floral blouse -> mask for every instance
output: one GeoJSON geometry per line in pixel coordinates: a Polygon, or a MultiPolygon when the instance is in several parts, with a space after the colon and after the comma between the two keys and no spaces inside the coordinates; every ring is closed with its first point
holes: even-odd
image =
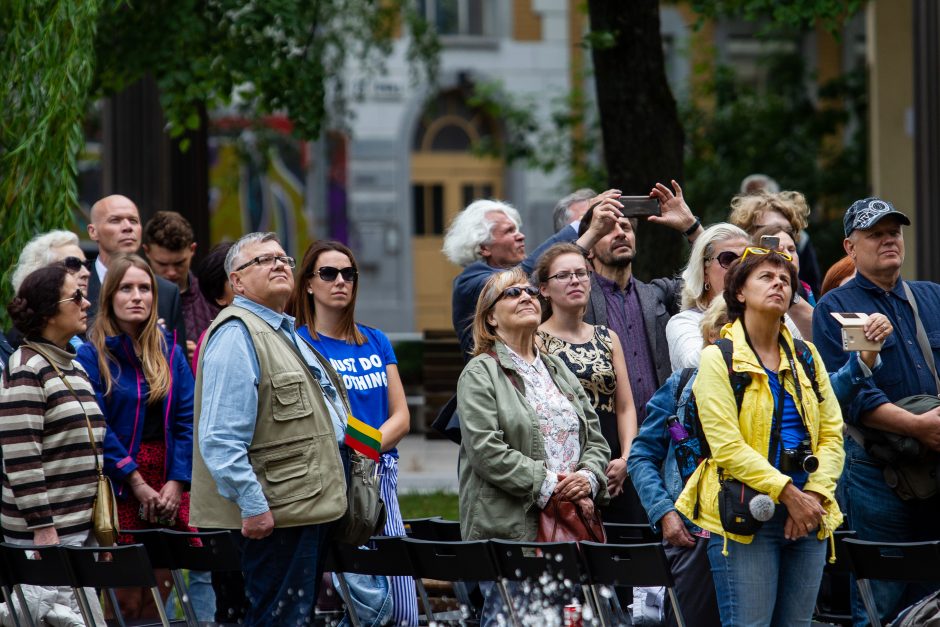
{"type": "Polygon", "coordinates": [[[580,473],[586,476],[590,484],[592,496],[596,495],[598,487],[598,480],[591,471],[586,469],[576,470],[581,456],[579,433],[580,425],[578,416],[570,400],[563,395],[551,378],[543,361],[538,358],[531,364],[509,348],[510,356],[517,371],[523,379],[526,399],[539,418],[539,427],[545,450],[546,477],[540,488],[540,493],[537,503],[540,508],[544,508],[558,483],[558,474],[580,473]]]}

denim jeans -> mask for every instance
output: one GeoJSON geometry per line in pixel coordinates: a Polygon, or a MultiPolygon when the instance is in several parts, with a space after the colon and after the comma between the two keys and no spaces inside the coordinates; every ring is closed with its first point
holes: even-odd
{"type": "MultiPolygon", "coordinates": [[[[882,466],[873,461],[863,448],[850,437],[846,437],[844,445],[846,453],[845,465],[837,496],[846,518],[847,527],[854,530],[858,539],[882,542],[909,542],[940,539],[940,497],[922,501],[902,501],[885,482],[882,466]]],[[[870,584],[882,623],[890,621],[903,609],[929,593],[935,586],[897,582],[872,580],[870,584]]],[[[870,624],[853,578],[851,590],[853,625],[859,627],[870,624]]]]}
{"type": "MultiPolygon", "coordinates": [[[[245,624],[255,627],[283,627],[312,624],[326,553],[325,549],[335,523],[324,523],[297,527],[275,528],[270,535],[260,540],[241,538],[242,566],[245,582],[245,591],[250,605],[245,618],[245,624]]],[[[348,450],[343,446],[340,450],[347,482],[349,470],[348,450]]]]}
{"type": "Polygon", "coordinates": [[[750,544],[743,544],[729,540],[727,544],[728,556],[722,555],[723,538],[715,534],[709,540],[708,550],[722,625],[726,627],[743,626],[810,626],[826,556],[827,542],[816,538],[815,531],[795,541],[785,540],[783,531],[787,516],[786,508],[779,504],[774,517],[763,525],[750,544]]]}

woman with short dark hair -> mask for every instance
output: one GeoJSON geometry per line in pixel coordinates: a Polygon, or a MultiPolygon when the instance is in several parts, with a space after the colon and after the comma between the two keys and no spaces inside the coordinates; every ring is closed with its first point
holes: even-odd
{"type": "MultiPolygon", "coordinates": [[[[105,424],[91,384],[83,368],[74,361],[75,353],[68,340],[85,331],[89,304],[78,285],[78,279],[61,262],[37,269],[22,280],[16,295],[7,308],[14,323],[23,333],[25,342],[12,355],[4,372],[0,394],[0,447],[2,451],[4,478],[2,490],[3,507],[0,516],[5,540],[10,543],[45,545],[60,544],[77,546],[94,543],[91,516],[97,490],[96,462],[100,464],[105,424]]],[[[58,604],[49,611],[61,611],[63,605],[81,620],[79,606],[70,587],[44,588],[25,586],[31,611],[36,619],[44,619],[47,615],[37,616],[40,597],[58,604]]],[[[105,624],[93,590],[88,596],[97,623],[105,624]]]]}
{"type": "Polygon", "coordinates": [[[693,472],[679,498],[676,507],[694,524],[712,533],[707,550],[715,584],[722,625],[810,625],[828,544],[843,518],[835,499],[836,482],[843,468],[842,415],[825,368],[815,368],[815,383],[807,363],[822,363],[814,346],[806,342],[811,358],[802,356],[782,320],[792,301],[798,274],[788,253],[748,246],[726,276],[724,296],[731,324],[723,329],[721,342],[730,340],[732,354],[731,375],[720,346],[705,347],[693,388],[703,432],[710,448],[710,457],[693,472]],[[719,515],[720,487],[732,478],[771,498],[777,508],[754,534],[739,530],[719,515]],[[739,404],[734,391],[744,376],[748,381],[739,404]]]}

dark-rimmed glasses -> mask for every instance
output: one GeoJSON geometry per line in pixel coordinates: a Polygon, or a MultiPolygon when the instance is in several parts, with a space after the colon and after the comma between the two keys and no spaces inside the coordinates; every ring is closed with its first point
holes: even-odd
{"type": "Polygon", "coordinates": [[[547,280],[555,279],[563,283],[568,281],[573,277],[580,282],[587,280],[590,274],[590,271],[586,269],[579,269],[574,271],[562,271],[548,277],[547,280]]]}
{"type": "Polygon", "coordinates": [[[89,262],[80,258],[73,256],[69,256],[62,259],[62,263],[70,273],[74,273],[79,272],[83,268],[89,269],[89,262]]]}
{"type": "Polygon", "coordinates": [[[739,254],[732,251],[724,251],[715,256],[705,258],[706,263],[712,260],[716,260],[723,269],[728,269],[732,263],[740,257],[739,254]]]}
{"type": "Polygon", "coordinates": [[[741,257],[742,262],[750,255],[767,255],[773,253],[778,255],[791,263],[793,259],[789,253],[783,251],[773,250],[765,248],[755,247],[747,247],[741,257]]]}
{"type": "Polygon", "coordinates": [[[527,285],[525,286],[511,286],[502,291],[499,297],[494,302],[494,304],[505,298],[509,298],[513,299],[518,298],[524,293],[528,294],[531,298],[537,298],[540,292],[538,288],[531,285],[527,285]]]}
{"type": "Polygon", "coordinates": [[[81,289],[79,287],[71,297],[63,299],[57,301],[57,305],[69,301],[73,302],[80,307],[84,299],[84,295],[81,289]]]}
{"type": "Polygon", "coordinates": [[[329,283],[336,281],[337,277],[341,275],[345,282],[356,282],[358,275],[358,271],[351,266],[340,269],[330,266],[322,266],[315,271],[318,277],[322,280],[329,283]]]}
{"type": "Polygon", "coordinates": [[[258,256],[248,261],[234,270],[237,272],[256,264],[262,267],[273,266],[276,262],[280,262],[290,268],[295,268],[295,261],[293,257],[288,256],[270,255],[271,254],[258,256]]]}

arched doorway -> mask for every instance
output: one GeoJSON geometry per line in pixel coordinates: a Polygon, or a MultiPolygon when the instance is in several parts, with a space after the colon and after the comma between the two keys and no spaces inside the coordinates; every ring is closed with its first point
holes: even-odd
{"type": "Polygon", "coordinates": [[[499,140],[497,124],[490,116],[467,105],[459,89],[441,93],[425,108],[414,136],[411,158],[413,268],[415,292],[415,326],[419,331],[451,328],[451,300],[452,280],[462,270],[448,261],[441,251],[445,229],[457,213],[475,199],[503,197],[504,164],[500,159],[474,154],[475,149],[499,140]]]}

